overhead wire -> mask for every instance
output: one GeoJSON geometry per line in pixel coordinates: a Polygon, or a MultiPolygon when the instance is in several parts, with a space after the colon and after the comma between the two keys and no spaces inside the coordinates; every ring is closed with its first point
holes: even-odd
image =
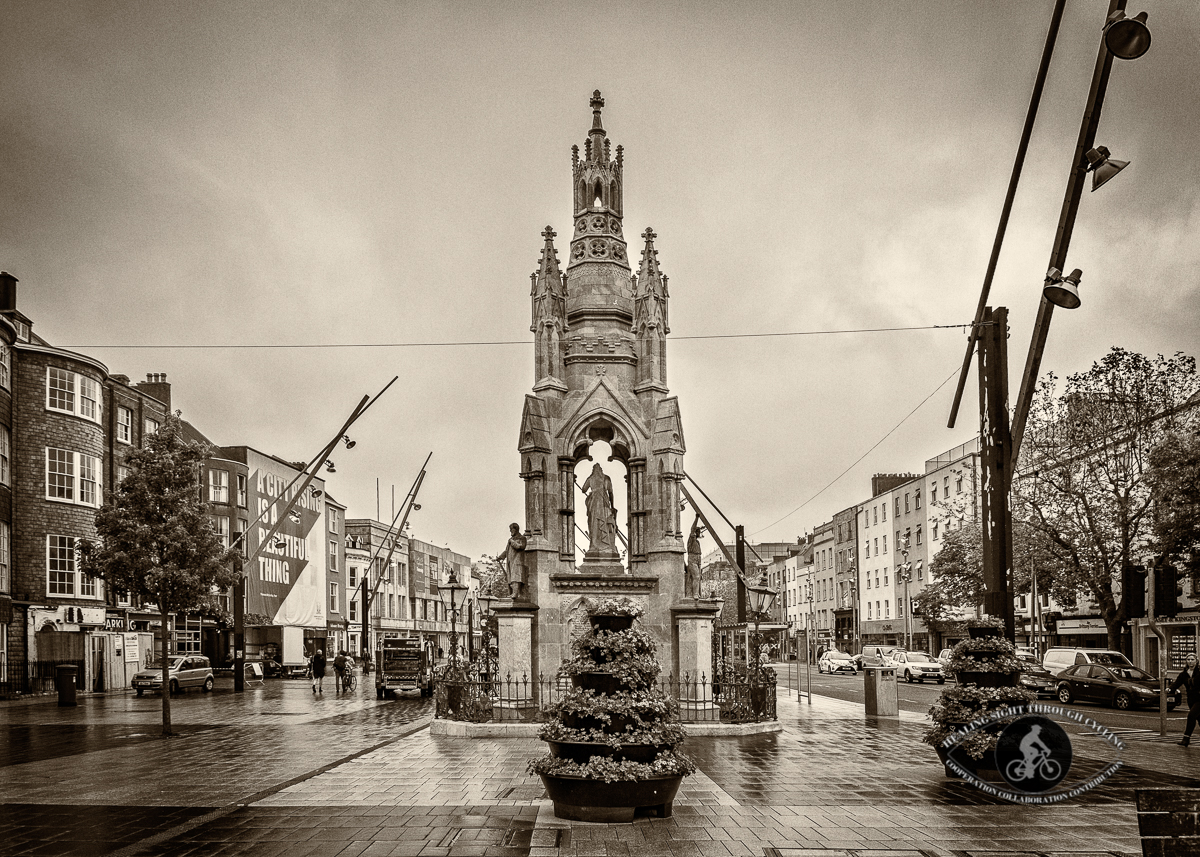
{"type": "MultiPolygon", "coordinates": [[[[379,343],[211,343],[189,344],[178,343],[154,344],[71,344],[58,346],[69,349],[87,349],[94,348],[139,350],[162,349],[216,350],[221,349],[301,349],[457,347],[532,345],[534,340],[505,340],[485,341],[464,340],[456,341],[399,342],[379,343]]],[[[971,323],[960,323],[897,327],[838,329],[695,335],[675,335],[670,337],[671,341],[733,339],[808,336],[920,331],[925,330],[967,330],[973,327],[971,323]]]]}
{"type": "Polygon", "coordinates": [[[798,506],[774,522],[756,531],[753,535],[761,533],[782,522],[806,506],[831,487],[877,448],[919,410],[953,378],[958,374],[960,369],[956,368],[929,394],[867,450],[828,483],[798,506]]]}

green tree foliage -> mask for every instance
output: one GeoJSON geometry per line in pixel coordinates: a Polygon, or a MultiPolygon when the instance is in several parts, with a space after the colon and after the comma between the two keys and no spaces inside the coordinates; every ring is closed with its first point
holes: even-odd
{"type": "MultiPolygon", "coordinates": [[[[127,458],[128,475],[95,515],[100,544],[83,543],[80,548],[82,572],[104,580],[111,591],[128,594],[138,603],[157,606],[165,630],[170,616],[211,609],[214,592],[232,587],[237,578],[232,566],[234,551],[225,551],[209,517],[207,504],[201,499],[200,467],[208,451],[185,440],[179,415],[171,415],[141,449],[133,450],[127,458]]],[[[163,735],[172,735],[167,658],[163,658],[163,735]]]]}
{"type": "Polygon", "coordinates": [[[1151,358],[1115,347],[1088,371],[1070,376],[1060,396],[1053,373],[1040,383],[1031,411],[1013,490],[1014,517],[1046,536],[1063,562],[1063,586],[1089,595],[1107,624],[1109,647],[1118,648],[1125,617],[1121,608],[1119,587],[1122,566],[1147,556],[1154,542],[1153,524],[1152,455],[1172,432],[1179,431],[1189,410],[1182,406],[1200,389],[1194,359],[1183,355],[1151,358]]]}
{"type": "Polygon", "coordinates": [[[1176,564],[1195,578],[1200,577],[1200,427],[1196,412],[1200,412],[1200,399],[1190,402],[1195,407],[1192,414],[1193,428],[1169,433],[1151,453],[1149,478],[1155,503],[1152,523],[1154,547],[1168,562],[1176,564]]]}

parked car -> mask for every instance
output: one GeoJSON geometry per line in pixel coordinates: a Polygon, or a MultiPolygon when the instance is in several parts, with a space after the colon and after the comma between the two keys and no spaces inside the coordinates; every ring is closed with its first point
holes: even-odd
{"type": "Polygon", "coordinates": [[[891,655],[897,674],[909,683],[916,682],[922,683],[926,680],[935,680],[940,684],[945,684],[946,677],[941,664],[929,654],[924,652],[895,651],[891,655]]]}
{"type": "Polygon", "coordinates": [[[826,651],[818,661],[818,672],[831,674],[842,673],[857,674],[857,668],[854,660],[849,654],[838,651],[826,651]]]}
{"type": "Polygon", "coordinates": [[[1018,654],[1018,658],[1021,663],[1021,671],[1018,679],[1020,687],[1041,696],[1053,697],[1057,692],[1057,680],[1054,673],[1044,668],[1036,659],[1018,654]]]}
{"type": "Polygon", "coordinates": [[[939,663],[942,667],[944,672],[948,677],[952,677],[949,665],[953,650],[952,648],[943,648],[939,653],[937,659],[939,663]]]}
{"type": "MultiPolygon", "coordinates": [[[[1133,666],[1090,664],[1072,665],[1058,674],[1057,693],[1059,701],[1066,704],[1074,701],[1104,703],[1121,710],[1127,710],[1140,704],[1155,705],[1159,698],[1159,681],[1145,671],[1133,666]]],[[[1177,703],[1174,695],[1170,693],[1167,697],[1167,710],[1173,710],[1177,703]]]]}
{"type": "Polygon", "coordinates": [[[1121,652],[1110,650],[1064,647],[1053,647],[1048,649],[1042,660],[1042,666],[1056,674],[1073,665],[1089,663],[1124,666],[1132,666],[1131,662],[1121,652]]]}
{"type": "MultiPolygon", "coordinates": [[[[214,685],[214,675],[207,657],[198,655],[169,655],[169,690],[173,694],[190,687],[200,687],[204,693],[211,691],[214,685]]],[[[162,667],[159,663],[148,665],[133,676],[131,684],[137,695],[141,697],[146,690],[160,690],[162,683],[162,667]]]]}

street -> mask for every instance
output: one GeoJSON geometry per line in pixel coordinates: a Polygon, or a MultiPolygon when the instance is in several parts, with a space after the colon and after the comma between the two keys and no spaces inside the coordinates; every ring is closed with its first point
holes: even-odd
{"type": "MultiPolygon", "coordinates": [[[[1140,708],[1123,712],[1105,706],[1088,703],[1074,703],[1064,706],[1055,698],[1043,697],[1038,701],[1078,712],[1081,716],[1092,720],[1128,740],[1154,740],[1159,738],[1160,717],[1157,708],[1140,708]]],[[[810,680],[813,693],[861,704],[865,699],[864,676],[861,672],[852,677],[846,674],[819,674],[814,664],[807,673],[803,662],[773,664],[779,686],[806,691],[810,680]]],[[[940,686],[935,682],[910,684],[901,680],[896,683],[899,708],[903,711],[926,714],[938,698],[944,688],[953,684],[953,679],[940,686]]],[[[1187,711],[1186,707],[1178,707],[1167,715],[1168,739],[1173,743],[1183,731],[1187,711]]]]}

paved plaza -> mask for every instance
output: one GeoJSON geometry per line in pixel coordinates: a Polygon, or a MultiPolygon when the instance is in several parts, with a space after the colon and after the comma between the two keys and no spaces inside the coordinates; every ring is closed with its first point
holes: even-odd
{"type": "MultiPolygon", "coordinates": [[[[160,700],[121,693],[81,698],[78,708],[58,708],[53,698],[0,705],[4,742],[0,747],[0,842],[10,855],[252,855],[298,857],[512,855],[540,857],[696,855],[774,857],[901,857],[1003,854],[1141,854],[1133,790],[1156,787],[1200,787],[1199,753],[1156,740],[1128,741],[1122,769],[1106,783],[1068,803],[1041,807],[1010,804],[946,776],[932,749],[921,742],[923,715],[903,713],[899,719],[867,719],[861,705],[815,696],[811,704],[779,693],[781,732],[741,737],[692,737],[684,747],[701,771],[683,782],[671,817],[610,825],[558,820],[538,779],[525,774],[525,762],[545,749],[535,738],[465,739],[431,735],[429,700],[377,701],[369,688],[347,698],[330,692],[315,698],[306,682],[275,681],[244,693],[187,694],[172,701],[176,738],[159,739],[160,700]]],[[[1071,778],[1085,778],[1111,761],[1112,749],[1097,739],[1077,738],[1071,778]]]]}

